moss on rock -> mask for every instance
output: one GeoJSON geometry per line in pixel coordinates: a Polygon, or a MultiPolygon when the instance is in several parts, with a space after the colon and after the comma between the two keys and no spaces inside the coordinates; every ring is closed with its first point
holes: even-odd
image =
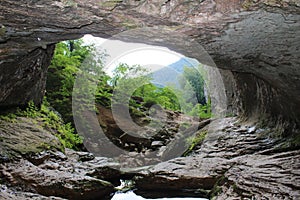
{"type": "Polygon", "coordinates": [[[17,117],[13,122],[1,119],[0,120],[0,151],[1,157],[8,159],[13,159],[21,155],[25,155],[33,153],[38,153],[45,150],[49,150],[54,149],[64,151],[64,148],[60,141],[48,130],[38,125],[37,121],[34,119],[22,117],[17,117]]]}

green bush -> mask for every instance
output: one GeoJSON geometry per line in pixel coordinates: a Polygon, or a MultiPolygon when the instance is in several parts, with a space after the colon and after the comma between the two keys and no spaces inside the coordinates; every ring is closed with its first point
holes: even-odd
{"type": "Polygon", "coordinates": [[[23,116],[28,117],[34,118],[38,116],[38,109],[35,105],[33,101],[30,101],[27,106],[25,110],[23,111],[18,110],[20,111],[18,111],[19,115],[23,116]]]}
{"type": "Polygon", "coordinates": [[[192,116],[196,116],[201,118],[202,119],[212,118],[210,117],[212,116],[210,103],[209,103],[205,105],[197,104],[196,104],[188,114],[192,116]]]}
{"type": "Polygon", "coordinates": [[[183,154],[183,156],[187,156],[188,155],[194,150],[196,146],[202,144],[202,143],[206,137],[207,133],[207,130],[206,130],[198,132],[195,136],[194,136],[187,138],[186,143],[188,147],[188,148],[183,154]]]}
{"type": "Polygon", "coordinates": [[[44,99],[43,104],[42,104],[40,109],[36,107],[32,101],[29,102],[27,107],[23,110],[19,109],[17,110],[16,115],[12,114],[9,114],[11,115],[4,117],[7,118],[12,117],[16,118],[18,116],[22,117],[26,117],[36,119],[36,120],[41,122],[42,127],[46,128],[51,130],[51,132],[56,132],[55,136],[57,137],[64,146],[64,147],[79,150],[79,149],[83,142],[81,137],[79,135],[75,134],[75,132],[70,123],[65,124],[63,120],[55,110],[51,108],[49,103],[48,103],[46,99],[44,99]]]}
{"type": "Polygon", "coordinates": [[[39,117],[44,121],[44,126],[57,132],[55,135],[59,138],[60,142],[64,145],[64,147],[73,149],[78,150],[79,150],[83,142],[82,138],[77,134],[76,135],[73,127],[72,129],[71,123],[67,123],[65,124],[62,119],[57,112],[52,109],[51,108],[49,104],[45,99],[43,103],[44,104],[42,104],[39,117]]]}

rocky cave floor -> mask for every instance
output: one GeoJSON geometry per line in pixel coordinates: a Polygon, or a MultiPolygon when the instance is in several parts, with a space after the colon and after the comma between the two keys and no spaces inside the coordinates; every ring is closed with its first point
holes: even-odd
{"type": "Polygon", "coordinates": [[[254,123],[244,123],[233,117],[214,120],[204,128],[209,130],[206,138],[200,147],[187,157],[180,157],[160,163],[140,171],[130,172],[125,170],[111,158],[97,157],[87,152],[78,152],[68,149],[63,152],[58,140],[47,130],[38,125],[34,120],[26,118],[19,118],[13,122],[0,120],[0,153],[0,174],[1,178],[0,189],[0,199],[110,199],[119,184],[120,179],[132,179],[135,183],[136,192],[146,197],[153,197],[160,194],[173,194],[180,192],[189,196],[222,199],[300,199],[300,150],[279,151],[283,144],[265,136],[274,130],[257,128],[254,123]]]}

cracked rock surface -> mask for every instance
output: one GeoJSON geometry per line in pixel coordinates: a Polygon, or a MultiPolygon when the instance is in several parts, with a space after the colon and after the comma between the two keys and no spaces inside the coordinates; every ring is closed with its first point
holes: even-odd
{"type": "Polygon", "coordinates": [[[239,124],[235,118],[228,118],[214,121],[210,125],[210,131],[207,136],[200,149],[192,156],[173,159],[169,161],[161,163],[148,170],[143,171],[137,179],[137,186],[141,193],[151,194],[154,191],[162,191],[171,193],[180,189],[183,191],[189,191],[190,196],[210,197],[216,199],[235,199],[239,198],[260,199],[299,199],[300,195],[299,185],[300,175],[300,154],[299,150],[293,150],[285,152],[275,153],[273,152],[276,147],[276,141],[265,137],[265,133],[273,130],[267,130],[257,129],[250,124],[239,124]],[[199,192],[199,188],[206,191],[199,192]]]}

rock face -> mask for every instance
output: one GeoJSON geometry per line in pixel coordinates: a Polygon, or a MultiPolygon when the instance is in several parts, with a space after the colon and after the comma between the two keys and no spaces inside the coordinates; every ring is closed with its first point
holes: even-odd
{"type": "Polygon", "coordinates": [[[89,167],[90,163],[86,161],[81,163],[74,161],[71,156],[71,160],[68,154],[62,156],[49,153],[46,153],[42,156],[49,157],[39,165],[35,165],[30,161],[21,159],[20,161],[1,165],[1,175],[5,177],[10,185],[16,187],[20,187],[25,191],[32,191],[45,196],[52,196],[61,197],[69,199],[91,199],[104,198],[113,192],[114,188],[112,184],[106,181],[92,177],[111,178],[115,178],[109,175],[118,175],[118,173],[113,173],[114,169],[110,170],[108,161],[98,159],[98,163],[94,163],[89,167]],[[101,169],[104,172],[109,170],[112,172],[101,173],[101,169]]]}
{"type": "Polygon", "coordinates": [[[186,44],[187,40],[172,41],[169,35],[179,33],[187,36],[191,42],[199,42],[212,57],[217,67],[232,71],[233,75],[226,75],[224,79],[233,78],[226,84],[230,107],[234,107],[247,117],[264,118],[270,117],[294,122],[299,125],[300,113],[299,106],[300,100],[298,91],[300,83],[299,60],[299,40],[300,3],[295,0],[278,1],[262,0],[257,1],[241,0],[228,0],[182,1],[174,0],[168,1],[162,0],[150,1],[144,0],[140,1],[72,0],[49,1],[43,0],[38,1],[24,0],[20,1],[4,0],[0,4],[1,15],[0,22],[0,56],[1,60],[0,65],[1,78],[0,91],[0,105],[7,106],[26,104],[31,98],[36,102],[41,100],[44,88],[45,71],[53,50],[52,44],[62,40],[78,38],[87,33],[106,38],[130,29],[148,27],[155,27],[159,30],[168,30],[169,34],[164,35],[158,39],[150,33],[122,36],[121,40],[140,42],[165,46],[191,57],[200,58],[199,52],[186,44]],[[232,91],[229,85],[235,85],[239,86],[232,91]],[[21,92],[27,95],[15,96],[21,92]]]}
{"type": "Polygon", "coordinates": [[[0,169],[1,185],[1,190],[0,199],[49,199],[51,195],[55,199],[62,199],[60,197],[68,199],[100,199],[109,198],[109,195],[115,191],[113,183],[118,185],[121,173],[118,169],[121,167],[110,158],[96,157],[86,152],[76,152],[72,150],[66,149],[64,154],[62,146],[56,137],[52,135],[50,131],[38,125],[38,123],[32,119],[24,118],[17,118],[16,121],[9,122],[9,121],[0,120],[0,169]]]}
{"type": "MultiPolygon", "coordinates": [[[[17,56],[12,60],[8,63],[1,61],[0,73],[1,87],[0,97],[1,107],[23,106],[31,100],[35,102],[38,106],[45,93],[45,89],[47,69],[50,64],[54,48],[54,45],[48,45],[46,49],[38,48],[33,50],[26,55],[17,56]]],[[[1,49],[1,51],[5,51],[5,49],[1,49]]]]}
{"type": "Polygon", "coordinates": [[[166,193],[171,193],[180,189],[183,191],[189,191],[188,196],[209,197],[215,197],[215,199],[232,199],[236,198],[263,199],[299,199],[300,195],[299,186],[300,173],[299,164],[299,150],[289,151],[280,153],[276,152],[278,141],[272,140],[265,136],[274,130],[268,130],[258,129],[250,124],[240,124],[233,118],[224,119],[213,121],[210,126],[210,131],[208,135],[200,149],[191,157],[178,158],[158,164],[149,170],[142,172],[137,180],[137,186],[141,193],[151,194],[154,191],[158,191],[162,190],[166,193]]]}
{"type": "Polygon", "coordinates": [[[48,148],[58,150],[63,150],[63,145],[59,142],[58,138],[51,134],[51,131],[45,129],[37,124],[36,120],[33,120],[29,118],[21,117],[17,118],[11,120],[13,121],[0,120],[0,163],[5,162],[12,160],[17,157],[20,157],[20,155],[24,155],[33,153],[33,154],[41,151],[48,148]]]}
{"type": "Polygon", "coordinates": [[[1,193],[0,195],[1,199],[20,200],[18,199],[27,200],[32,200],[30,199],[37,200],[50,200],[48,199],[55,200],[64,200],[63,198],[55,197],[52,196],[48,197],[32,193],[28,192],[22,192],[14,191],[8,188],[4,185],[0,185],[1,189],[1,193]]]}
{"type": "MultiPolygon", "coordinates": [[[[224,121],[210,134],[195,157],[179,158],[156,166],[149,172],[145,172],[137,182],[140,189],[145,190],[165,188],[173,191],[178,184],[183,189],[193,189],[202,188],[210,191],[199,191],[202,195],[210,196],[217,195],[216,199],[240,198],[299,199],[299,172],[300,72],[299,64],[300,56],[300,3],[296,0],[273,1],[269,0],[203,0],[199,1],[181,0],[129,0],[123,1],[95,0],[19,0],[0,0],[0,107],[22,106],[32,99],[37,105],[41,102],[44,92],[47,67],[51,59],[55,43],[63,40],[79,38],[88,33],[105,38],[121,33],[116,39],[164,46],[190,57],[198,59],[205,64],[212,64],[211,60],[201,60],[200,50],[193,47],[193,43],[200,43],[212,58],[216,67],[220,69],[224,81],[229,109],[247,121],[260,119],[261,126],[272,125],[278,128],[273,131],[262,130],[257,128],[253,130],[245,127],[235,128],[232,118],[224,121]],[[142,27],[132,34],[125,31],[142,27]],[[152,27],[152,31],[145,31],[148,27],[152,27]],[[180,35],[180,37],[170,37],[170,35],[180,35]]],[[[82,164],[84,169],[76,165],[67,163],[68,158],[54,157],[62,168],[53,163],[52,153],[26,158],[18,152],[33,151],[24,144],[15,142],[28,141],[25,136],[18,139],[20,133],[29,134],[27,139],[40,141],[40,129],[33,126],[20,125],[18,131],[13,132],[10,126],[0,126],[0,134],[7,138],[7,134],[12,135],[11,142],[0,146],[1,177],[6,177],[7,183],[17,187],[24,186],[27,193],[12,192],[8,189],[2,189],[1,198],[41,198],[52,195],[73,199],[99,197],[113,192],[113,185],[101,179],[106,179],[102,173],[119,175],[116,171],[102,170],[102,158],[93,159],[88,155],[83,156],[79,162],[86,163],[97,170],[92,171],[85,168],[87,164],[82,164]],[[8,162],[11,156],[8,151],[19,159],[15,162],[8,162]]],[[[54,144],[57,153],[60,145],[54,137],[47,136],[44,143],[30,143],[36,150],[54,144]]]]}

